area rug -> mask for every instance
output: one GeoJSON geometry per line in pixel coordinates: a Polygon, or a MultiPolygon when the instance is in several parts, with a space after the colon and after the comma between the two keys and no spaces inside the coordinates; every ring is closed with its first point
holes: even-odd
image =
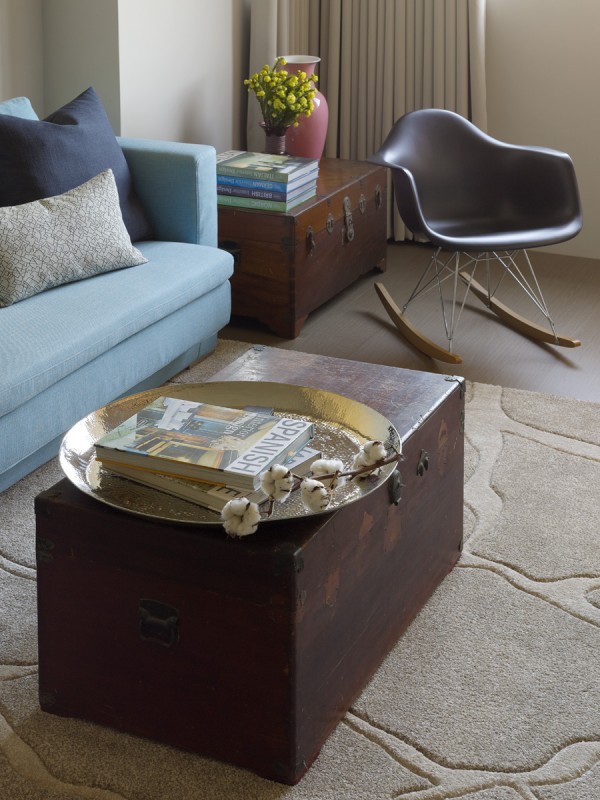
{"type": "MultiPolygon", "coordinates": [[[[458,565],[442,583],[327,742],[313,767],[296,787],[286,787],[237,768],[97,726],[41,713],[37,702],[35,573],[33,497],[62,476],[55,459],[0,496],[0,797],[7,800],[421,800],[596,800],[600,797],[600,548],[598,501],[600,494],[600,405],[480,384],[467,386],[465,500],[465,548],[458,565]]],[[[203,380],[249,347],[245,343],[221,342],[215,355],[176,378],[177,382],[203,380]]]]}

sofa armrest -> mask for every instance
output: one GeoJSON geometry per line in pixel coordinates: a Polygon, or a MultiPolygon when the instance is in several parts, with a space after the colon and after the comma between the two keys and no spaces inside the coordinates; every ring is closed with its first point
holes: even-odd
{"type": "Polygon", "coordinates": [[[213,246],[217,245],[216,155],[213,146],[144,139],[118,137],[132,175],[134,186],[158,240],[185,242],[213,246]]]}

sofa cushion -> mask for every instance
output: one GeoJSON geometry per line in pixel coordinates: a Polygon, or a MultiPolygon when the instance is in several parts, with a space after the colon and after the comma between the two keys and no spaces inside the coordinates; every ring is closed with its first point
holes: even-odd
{"type": "MultiPolygon", "coordinates": [[[[140,244],[139,249],[148,260],[146,264],[103,274],[84,280],[59,286],[0,310],[0,363],[2,367],[2,379],[0,383],[0,416],[9,412],[122,342],[221,286],[232,275],[232,260],[230,254],[216,248],[182,243],[152,241],[140,244]]],[[[172,344],[165,342],[165,349],[172,344]]]]}
{"type": "Polygon", "coordinates": [[[30,100],[25,97],[17,97],[1,102],[0,103],[0,114],[19,117],[32,120],[36,120],[39,119],[31,104],[30,100]]]}
{"type": "Polygon", "coordinates": [[[160,385],[198,358],[213,351],[216,343],[216,332],[228,323],[230,309],[229,285],[225,282],[210,292],[127,339],[54,384],[5,416],[0,416],[0,492],[16,480],[56,454],[62,436],[77,421],[92,411],[125,394],[130,394],[160,385]]]}
{"type": "Polygon", "coordinates": [[[61,194],[83,183],[104,170],[112,169],[116,180],[124,222],[133,241],[152,238],[152,232],[141,205],[135,193],[127,162],[114,134],[101,102],[94,89],[90,88],[43,120],[25,119],[16,116],[0,115],[0,206],[11,206],[61,194]]]}
{"type": "Polygon", "coordinates": [[[0,306],[6,306],[52,287],[98,274],[107,271],[146,263],[147,259],[132,245],[121,215],[117,190],[112,171],[108,170],[77,187],[61,195],[15,206],[0,208],[0,306]]]}

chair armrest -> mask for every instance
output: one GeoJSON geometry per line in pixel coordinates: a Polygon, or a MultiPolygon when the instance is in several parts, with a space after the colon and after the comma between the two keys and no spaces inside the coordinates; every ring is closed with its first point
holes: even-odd
{"type": "Polygon", "coordinates": [[[117,137],[122,148],[131,172],[134,186],[158,240],[185,242],[213,246],[217,246],[216,154],[214,147],[206,145],[117,137]]]}
{"type": "Polygon", "coordinates": [[[527,218],[546,217],[547,224],[564,224],[571,221],[581,220],[580,200],[574,167],[570,156],[560,151],[541,147],[530,147],[508,146],[505,152],[505,174],[514,176],[511,189],[514,194],[519,212],[527,218]]]}

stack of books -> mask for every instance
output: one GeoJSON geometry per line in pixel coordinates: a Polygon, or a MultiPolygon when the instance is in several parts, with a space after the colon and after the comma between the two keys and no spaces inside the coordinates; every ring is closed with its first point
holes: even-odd
{"type": "Polygon", "coordinates": [[[103,467],[119,476],[193,502],[219,512],[228,500],[243,496],[257,503],[266,499],[260,488],[260,475],[274,463],[284,463],[296,474],[307,474],[312,463],[321,454],[308,446],[314,434],[313,423],[302,419],[276,416],[271,410],[237,409],[164,396],[160,396],[95,442],[95,456],[103,467]]]}
{"type": "Polygon", "coordinates": [[[217,185],[218,205],[224,205],[273,211],[286,212],[315,196],[319,165],[318,159],[240,151],[228,151],[217,155],[217,185]]]}

